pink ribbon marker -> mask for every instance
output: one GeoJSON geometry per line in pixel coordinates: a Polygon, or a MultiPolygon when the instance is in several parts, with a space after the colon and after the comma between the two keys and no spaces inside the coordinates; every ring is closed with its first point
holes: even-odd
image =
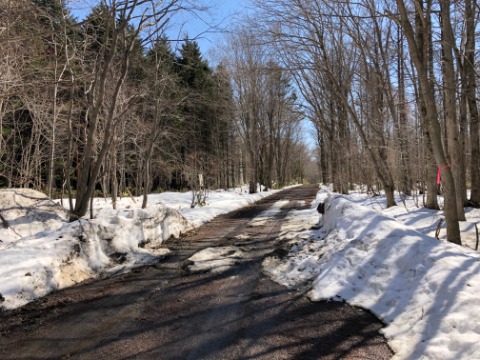
{"type": "Polygon", "coordinates": [[[438,167],[437,176],[437,184],[440,185],[441,183],[441,172],[442,170],[451,166],[452,165],[448,164],[444,166],[443,166],[439,168],[438,167]]]}

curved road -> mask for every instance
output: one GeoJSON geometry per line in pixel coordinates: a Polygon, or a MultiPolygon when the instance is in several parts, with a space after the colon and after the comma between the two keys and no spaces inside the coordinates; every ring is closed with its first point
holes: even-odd
{"type": "Polygon", "coordinates": [[[262,258],[279,247],[277,237],[282,219],[292,209],[299,208],[302,201],[312,202],[318,189],[318,186],[302,186],[279,192],[251,206],[220,217],[180,239],[168,241],[164,245],[174,250],[172,256],[153,266],[137,269],[131,273],[106,279],[88,282],[50,295],[17,310],[0,313],[0,359],[389,359],[393,354],[378,330],[383,326],[373,315],[342,303],[330,302],[311,303],[301,291],[289,290],[271,281],[261,273],[262,258]],[[222,273],[189,273],[186,259],[200,249],[234,244],[247,254],[237,265],[222,273]],[[250,220],[279,200],[289,200],[288,204],[261,226],[248,226],[250,220]]]}

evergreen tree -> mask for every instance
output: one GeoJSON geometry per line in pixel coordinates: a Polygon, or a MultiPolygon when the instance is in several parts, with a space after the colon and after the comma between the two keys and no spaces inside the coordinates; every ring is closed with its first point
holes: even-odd
{"type": "Polygon", "coordinates": [[[175,174],[174,164],[178,163],[178,148],[180,143],[178,135],[180,124],[180,115],[177,108],[181,97],[178,88],[179,79],[174,70],[175,56],[172,51],[167,38],[163,36],[155,40],[152,46],[147,52],[145,57],[146,69],[149,75],[145,82],[146,86],[146,94],[143,105],[142,119],[144,123],[144,129],[146,129],[145,163],[151,170],[150,174],[144,176],[145,183],[150,182],[149,186],[154,189],[171,187],[170,180],[175,174]],[[150,166],[150,162],[159,164],[160,166],[150,166]]]}
{"type": "Polygon", "coordinates": [[[65,0],[32,0],[32,4],[37,7],[43,11],[43,16],[40,17],[40,20],[45,26],[54,28],[52,29],[58,32],[61,28],[61,24],[63,20],[63,14],[69,14],[69,12],[65,5],[65,0]]]}
{"type": "Polygon", "coordinates": [[[193,41],[185,41],[181,48],[175,63],[175,70],[179,77],[181,89],[184,100],[180,106],[180,110],[183,121],[182,128],[184,136],[184,143],[180,150],[182,155],[182,166],[185,171],[189,173],[186,177],[191,179],[190,182],[198,176],[193,174],[203,174],[207,177],[211,177],[211,174],[207,174],[208,165],[212,154],[213,144],[213,130],[215,95],[215,90],[213,74],[207,62],[203,59],[197,42],[193,41]]]}
{"type": "Polygon", "coordinates": [[[198,43],[195,41],[186,40],[183,44],[180,50],[180,54],[176,61],[177,71],[180,76],[183,85],[189,88],[202,91],[212,87],[211,77],[212,73],[207,61],[202,58],[201,52],[198,43]]]}
{"type": "Polygon", "coordinates": [[[232,160],[236,151],[235,146],[235,132],[233,124],[235,107],[233,97],[233,91],[229,74],[225,65],[220,63],[215,70],[213,75],[215,83],[215,124],[214,133],[216,157],[220,166],[217,175],[217,187],[222,188],[230,188],[236,184],[235,173],[234,167],[236,163],[232,160]]]}

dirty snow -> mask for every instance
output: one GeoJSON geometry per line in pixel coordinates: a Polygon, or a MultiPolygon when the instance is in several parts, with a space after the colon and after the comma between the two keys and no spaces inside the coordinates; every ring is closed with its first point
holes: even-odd
{"type": "Polygon", "coordinates": [[[227,246],[223,247],[210,247],[202,250],[196,253],[188,259],[192,263],[188,266],[189,272],[205,272],[209,271],[213,273],[219,273],[230,269],[241,260],[244,258],[244,254],[242,250],[234,246],[227,246]]]}
{"type": "Polygon", "coordinates": [[[157,261],[169,253],[168,249],[162,246],[162,242],[172,236],[175,237],[210,220],[216,216],[250,204],[274,192],[272,191],[255,194],[247,194],[245,189],[238,188],[227,191],[212,191],[208,193],[206,207],[190,208],[192,192],[180,193],[169,192],[149,195],[149,206],[145,209],[141,209],[142,197],[126,197],[117,200],[116,210],[112,209],[112,199],[94,199],[94,219],[83,219],[69,223],[67,212],[60,206],[61,200],[51,201],[42,193],[27,189],[0,189],[0,213],[5,221],[0,222],[0,308],[10,309],[18,307],[48,293],[95,277],[111,275],[127,271],[133,267],[145,265],[157,261]]]}
{"type": "MultiPolygon", "coordinates": [[[[417,199],[407,198],[404,203],[398,198],[398,206],[386,210],[384,198],[353,192],[351,196],[333,195],[321,188],[311,209],[292,211],[282,225],[280,237],[288,243],[289,255],[282,259],[271,257],[264,260],[264,270],[277,281],[290,287],[303,287],[312,300],[344,301],[370,310],[387,324],[383,331],[398,359],[480,359],[480,256],[476,251],[432,238],[443,212],[423,209],[417,199]],[[316,213],[317,203],[326,200],[326,214],[321,217],[316,213]]],[[[140,210],[141,198],[124,198],[118,201],[117,210],[113,210],[110,199],[94,199],[95,219],[67,222],[67,215],[63,209],[38,192],[6,189],[0,195],[1,214],[5,220],[0,226],[0,307],[15,308],[49,292],[92,278],[125,271],[132,267],[157,261],[169,250],[161,246],[163,241],[210,220],[215,216],[252,203],[271,192],[249,195],[239,190],[209,192],[206,207],[190,209],[191,193],[167,193],[150,195],[148,209],[140,210]]],[[[198,271],[217,269],[233,264],[244,255],[238,247],[225,247],[198,252],[191,260],[198,271]]],[[[468,209],[466,222],[461,224],[463,238],[467,246],[475,247],[475,223],[480,222],[480,210],[468,209]]],[[[251,223],[260,226],[277,211],[274,207],[251,223]]],[[[440,240],[445,238],[444,226],[440,233],[440,240]]]]}
{"type": "MultiPolygon", "coordinates": [[[[320,191],[311,209],[291,216],[284,224],[283,237],[288,240],[289,255],[285,259],[267,258],[264,262],[264,270],[278,282],[290,287],[303,287],[312,300],[346,301],[353,305],[368,309],[385,322],[387,326],[382,330],[395,354],[394,359],[480,359],[480,254],[474,250],[438,240],[428,235],[434,233],[439,219],[443,216],[442,212],[417,208],[414,199],[410,198],[395,208],[385,209],[384,198],[355,193],[351,196],[327,195],[327,191],[320,191]],[[326,200],[326,213],[320,219],[315,209],[318,202],[326,200]]],[[[462,225],[464,239],[471,237],[472,223],[478,222],[480,211],[469,209],[467,216],[469,223],[462,225]]]]}

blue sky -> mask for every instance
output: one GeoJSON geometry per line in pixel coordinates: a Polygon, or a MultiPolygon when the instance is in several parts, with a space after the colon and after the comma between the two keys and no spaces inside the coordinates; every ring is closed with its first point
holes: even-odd
{"type": "MultiPolygon", "coordinates": [[[[223,36],[223,32],[228,29],[233,22],[236,16],[246,11],[248,0],[199,0],[198,4],[202,6],[208,7],[208,11],[187,14],[177,16],[174,22],[167,33],[170,39],[182,39],[188,34],[189,38],[195,38],[199,44],[204,58],[211,60],[208,54],[210,49],[214,48],[215,46],[223,36]]],[[[72,0],[67,3],[74,16],[80,19],[84,18],[91,10],[93,6],[99,2],[98,0],[72,0]]]]}
{"type": "Polygon", "coordinates": [[[190,38],[195,38],[199,45],[204,56],[208,58],[208,51],[213,48],[224,35],[224,31],[229,29],[236,17],[245,11],[248,0],[205,0],[200,3],[211,8],[206,13],[199,13],[197,17],[193,15],[189,15],[182,17],[178,17],[178,22],[177,26],[169,31],[170,37],[173,38],[183,38],[187,33],[190,38]]]}
{"type": "MultiPolygon", "coordinates": [[[[226,31],[231,30],[234,22],[240,17],[248,12],[249,0],[199,0],[200,5],[210,7],[207,12],[197,13],[198,17],[193,14],[177,16],[167,34],[170,39],[183,39],[187,33],[190,38],[195,38],[201,49],[203,58],[207,60],[212,67],[216,64],[214,53],[214,49],[221,41],[224,36],[226,31]]],[[[69,7],[77,18],[81,19],[86,16],[90,12],[93,5],[98,3],[98,0],[70,0],[69,7]]],[[[312,149],[314,146],[314,141],[311,134],[312,130],[311,123],[305,121],[303,124],[307,143],[312,149]]],[[[171,48],[175,48],[174,43],[171,48]]]]}

